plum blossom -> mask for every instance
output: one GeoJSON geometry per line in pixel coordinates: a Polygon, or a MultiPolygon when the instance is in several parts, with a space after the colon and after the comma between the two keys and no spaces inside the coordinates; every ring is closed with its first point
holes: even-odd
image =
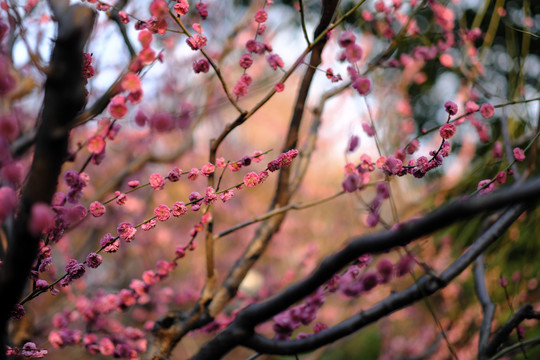
{"type": "Polygon", "coordinates": [[[517,147],[513,149],[513,154],[515,159],[519,162],[521,162],[525,160],[525,154],[523,150],[521,148],[517,147]]]}

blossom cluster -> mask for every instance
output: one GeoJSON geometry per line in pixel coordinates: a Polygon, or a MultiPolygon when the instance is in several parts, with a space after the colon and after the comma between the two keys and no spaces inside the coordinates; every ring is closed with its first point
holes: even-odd
{"type": "MultiPolygon", "coordinates": [[[[241,97],[247,95],[249,86],[252,82],[252,78],[245,71],[251,67],[254,61],[253,54],[262,55],[268,53],[266,60],[269,66],[274,70],[284,67],[284,63],[281,57],[277,54],[273,53],[273,48],[269,43],[258,41],[257,36],[263,35],[266,29],[266,25],[265,24],[268,18],[268,13],[264,8],[258,10],[254,16],[254,20],[257,25],[257,28],[255,38],[247,41],[245,47],[247,51],[240,56],[239,63],[240,67],[245,70],[235,85],[233,89],[234,94],[238,97],[241,97]]],[[[276,85],[276,91],[280,92],[283,91],[284,85],[280,83],[276,85]]],[[[271,5],[272,1],[267,1],[265,5],[271,5]]]]}
{"type": "MultiPolygon", "coordinates": [[[[318,311],[321,308],[325,301],[324,291],[320,287],[315,293],[307,297],[304,304],[296,306],[273,317],[274,324],[273,328],[276,334],[275,338],[279,340],[285,340],[289,339],[293,332],[302,325],[308,325],[316,319],[318,311]]],[[[323,324],[319,324],[314,328],[314,332],[318,332],[327,327],[323,324]]],[[[299,334],[298,338],[305,338],[311,334],[299,334]]]]}
{"type": "Polygon", "coordinates": [[[44,349],[38,349],[35,343],[31,342],[26,342],[22,348],[14,347],[7,346],[7,349],[5,355],[10,356],[23,356],[27,358],[35,358],[33,359],[44,358],[48,353],[48,351],[44,349]]]}

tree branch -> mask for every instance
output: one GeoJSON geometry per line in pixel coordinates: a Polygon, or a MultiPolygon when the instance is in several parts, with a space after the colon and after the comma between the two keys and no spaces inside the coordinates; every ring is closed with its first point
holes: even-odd
{"type": "MultiPolygon", "coordinates": [[[[82,75],[83,49],[91,33],[95,18],[94,10],[81,5],[68,6],[67,2],[51,0],[50,4],[58,22],[58,33],[51,59],[46,83],[43,107],[36,138],[36,149],[27,182],[22,191],[22,196],[16,218],[13,233],[10,237],[5,261],[0,269],[0,350],[4,348],[5,336],[10,313],[22,294],[33,263],[38,252],[39,236],[32,233],[29,229],[32,207],[37,203],[49,204],[57,186],[57,182],[67,151],[69,132],[65,130],[73,121],[78,111],[84,107],[86,96],[84,90],[84,81],[82,75]]],[[[5,357],[5,352],[1,350],[0,359],[5,357]]]]}
{"type": "Polygon", "coordinates": [[[484,261],[484,256],[483,254],[475,260],[473,269],[474,279],[474,286],[476,294],[481,304],[483,313],[484,314],[481,326],[479,332],[478,356],[481,360],[485,353],[486,348],[488,344],[491,333],[491,327],[495,310],[495,306],[491,300],[487,291],[485,282],[484,261]]]}
{"type": "Polygon", "coordinates": [[[437,291],[458,275],[469,265],[513,223],[527,207],[527,202],[540,197],[540,179],[535,179],[516,189],[506,189],[493,194],[454,202],[431,213],[420,219],[402,225],[396,230],[377,233],[351,239],[348,245],[341,251],[326,258],[310,276],[290,287],[281,293],[261,303],[252,305],[241,311],[229,326],[213,340],[207,343],[193,359],[215,358],[223,355],[239,344],[249,347],[259,352],[269,352],[279,354],[293,354],[311,350],[350,334],[360,328],[437,291]],[[376,254],[398,246],[404,246],[416,239],[456,222],[484,212],[488,209],[493,210],[515,203],[522,203],[509,209],[459,258],[438,277],[431,274],[423,275],[417,283],[402,292],[396,293],[369,309],[329,329],[302,340],[284,341],[269,340],[253,333],[254,327],[272,317],[313,292],[347,264],[363,254],[376,254]]]}
{"type": "Polygon", "coordinates": [[[494,355],[502,344],[506,341],[511,333],[523,320],[528,319],[540,319],[540,312],[535,311],[533,307],[529,304],[523,306],[503,325],[499,329],[495,334],[493,338],[487,347],[485,351],[485,356],[490,357],[494,355]]]}

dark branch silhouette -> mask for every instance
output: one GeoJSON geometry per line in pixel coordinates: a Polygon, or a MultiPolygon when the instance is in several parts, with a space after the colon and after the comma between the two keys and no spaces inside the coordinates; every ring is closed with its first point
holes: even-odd
{"type": "MultiPolygon", "coordinates": [[[[19,300],[26,284],[33,263],[38,252],[39,237],[29,230],[32,207],[38,203],[49,204],[57,186],[58,177],[67,152],[69,132],[67,130],[78,112],[84,107],[86,98],[82,73],[83,49],[90,35],[94,23],[95,15],[94,11],[87,7],[79,5],[70,6],[68,1],[49,1],[58,24],[58,32],[51,58],[45,88],[45,94],[41,116],[38,122],[39,126],[37,133],[34,156],[28,179],[22,191],[22,198],[17,212],[13,231],[9,236],[8,246],[5,260],[0,270],[0,350],[5,348],[7,325],[12,310],[19,300]]],[[[0,358],[5,358],[5,353],[3,349],[0,354],[0,358]]]]}
{"type": "Polygon", "coordinates": [[[224,355],[238,345],[243,345],[261,353],[286,354],[295,354],[313,350],[348,335],[377,320],[434,293],[445,286],[465,269],[490,245],[497,240],[508,227],[530,206],[530,200],[540,197],[540,179],[535,179],[518,188],[506,189],[490,195],[457,201],[440,208],[420,219],[403,224],[396,229],[351,239],[344,249],[324,259],[321,264],[310,276],[291,286],[279,294],[263,302],[249,306],[238,314],[235,320],[221,333],[205,345],[193,359],[209,359],[224,355]],[[345,266],[363,254],[377,254],[399,246],[405,246],[416,239],[457,222],[490,210],[502,208],[511,204],[519,204],[508,209],[457,259],[440,275],[429,273],[419,278],[417,282],[406,290],[393,294],[372,307],[352,317],[333,327],[301,340],[281,341],[268,339],[253,333],[255,326],[271,318],[312,293],[345,266]]]}

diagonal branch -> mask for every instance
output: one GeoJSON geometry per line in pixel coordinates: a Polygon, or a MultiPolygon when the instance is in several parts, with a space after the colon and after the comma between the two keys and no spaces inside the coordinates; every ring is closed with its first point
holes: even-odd
{"type": "Polygon", "coordinates": [[[249,306],[238,314],[235,320],[213,340],[207,343],[193,359],[215,358],[224,355],[238,345],[247,346],[259,352],[269,352],[279,354],[293,354],[311,350],[350,334],[365,326],[434,292],[445,286],[468,266],[491,244],[527,209],[528,202],[540,197],[540,179],[535,179],[518,188],[506,189],[490,195],[454,202],[431,213],[422,218],[400,226],[397,230],[377,233],[351,239],[348,245],[341,251],[326,258],[310,276],[290,287],[281,293],[263,302],[249,306]],[[253,333],[255,326],[267,320],[313,292],[349,263],[362,254],[383,252],[398,246],[404,246],[416,239],[457,222],[486,211],[498,209],[515,203],[521,203],[506,211],[470,248],[439,276],[431,274],[424,275],[411,287],[399,293],[395,293],[370,309],[359,314],[330,329],[321,332],[306,339],[282,342],[266,339],[253,333]]]}
{"type": "Polygon", "coordinates": [[[523,306],[503,325],[499,329],[495,334],[485,350],[485,354],[488,358],[494,355],[502,344],[507,340],[511,333],[523,320],[528,319],[540,319],[540,312],[534,310],[534,308],[529,304],[523,306]]]}

